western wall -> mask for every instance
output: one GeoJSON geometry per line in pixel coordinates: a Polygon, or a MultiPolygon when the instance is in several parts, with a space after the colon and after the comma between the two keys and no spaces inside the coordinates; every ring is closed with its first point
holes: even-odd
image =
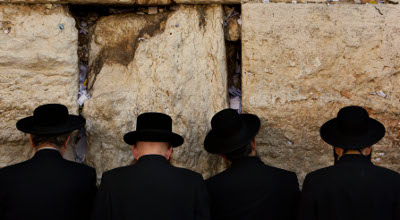
{"type": "Polygon", "coordinates": [[[31,114],[38,105],[57,102],[67,105],[71,113],[83,115],[87,119],[86,130],[75,133],[66,158],[96,167],[99,179],[104,171],[132,163],[131,146],[124,143],[122,138],[125,133],[135,129],[136,117],[145,111],[158,111],[171,115],[174,121],[174,131],[185,137],[185,144],[174,150],[171,162],[175,165],[192,169],[207,178],[223,170],[227,166],[222,159],[203,150],[203,140],[210,127],[210,120],[215,113],[233,103],[229,88],[236,87],[241,91],[241,112],[257,114],[262,119],[262,127],[256,139],[259,156],[268,164],[296,172],[301,183],[306,173],[333,164],[332,148],[319,138],[319,127],[329,119],[335,117],[340,108],[349,105],[360,105],[366,108],[372,117],[382,122],[387,130],[386,137],[374,147],[373,162],[400,172],[400,89],[396,89],[400,82],[400,7],[398,0],[387,0],[379,2],[363,0],[311,0],[307,1],[263,0],[73,0],[66,1],[52,0],[0,0],[0,167],[26,160],[34,154],[26,135],[15,128],[16,121],[31,114]],[[239,73],[239,83],[232,79],[239,73]]]}

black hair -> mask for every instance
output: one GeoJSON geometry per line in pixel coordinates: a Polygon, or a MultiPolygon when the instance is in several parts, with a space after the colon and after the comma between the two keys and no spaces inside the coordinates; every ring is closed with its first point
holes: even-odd
{"type": "Polygon", "coordinates": [[[59,148],[63,147],[67,140],[70,135],[70,133],[66,133],[68,134],[52,135],[33,135],[32,133],[32,141],[34,146],[37,147],[38,147],[44,144],[50,144],[54,145],[59,148]]]}
{"type": "Polygon", "coordinates": [[[247,143],[247,144],[240,148],[234,151],[224,154],[229,161],[246,157],[248,157],[251,152],[252,152],[252,148],[251,141],[247,143]]]}

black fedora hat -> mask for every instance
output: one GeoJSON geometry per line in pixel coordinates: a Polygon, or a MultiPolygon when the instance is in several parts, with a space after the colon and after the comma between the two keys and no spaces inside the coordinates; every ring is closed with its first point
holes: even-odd
{"type": "Polygon", "coordinates": [[[138,116],[137,121],[136,127],[136,131],[129,132],[124,135],[124,141],[130,145],[134,145],[137,141],[160,142],[166,142],[170,143],[173,147],[177,147],[183,144],[184,140],[182,136],[173,132],[172,131],[172,121],[171,117],[165,114],[161,113],[151,112],[147,112],[149,113],[144,113],[138,116]]]}
{"type": "Polygon", "coordinates": [[[385,134],[385,127],[378,121],[369,117],[368,112],[363,108],[359,106],[349,106],[341,109],[338,113],[337,117],[328,121],[321,127],[320,132],[321,138],[327,143],[335,147],[340,147],[346,149],[360,149],[371,146],[375,144],[383,138],[385,134]]]}
{"type": "Polygon", "coordinates": [[[260,119],[256,115],[250,114],[239,114],[236,110],[230,109],[224,109],[212,117],[211,124],[212,129],[209,132],[205,138],[204,143],[204,147],[207,152],[215,154],[220,154],[229,153],[239,149],[251,141],[255,137],[259,130],[260,126],[260,119]]]}
{"type": "Polygon", "coordinates": [[[86,121],[83,117],[75,115],[70,115],[66,106],[59,104],[47,104],[39,106],[35,109],[33,115],[19,120],[16,124],[17,129],[26,133],[37,135],[57,135],[67,133],[80,128],[84,126],[86,121]]]}

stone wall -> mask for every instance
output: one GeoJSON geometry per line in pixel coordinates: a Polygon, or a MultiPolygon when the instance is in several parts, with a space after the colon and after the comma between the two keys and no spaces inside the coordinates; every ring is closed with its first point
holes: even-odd
{"type": "Polygon", "coordinates": [[[163,112],[171,115],[174,121],[174,130],[185,137],[185,144],[181,147],[175,149],[171,159],[175,165],[186,167],[209,176],[216,173],[222,164],[218,158],[206,154],[202,148],[202,144],[212,116],[221,109],[227,107],[226,74],[226,62],[224,42],[224,31],[221,22],[223,14],[221,6],[182,6],[174,11],[161,13],[154,15],[116,15],[104,17],[98,21],[94,29],[90,46],[90,64],[89,87],[92,98],[85,103],[84,115],[88,121],[88,163],[97,167],[100,176],[102,171],[123,165],[128,165],[133,159],[130,146],[124,143],[122,137],[128,131],[135,130],[136,118],[140,113],[151,111],[163,112]]]}
{"type": "Polygon", "coordinates": [[[117,5],[169,5],[173,3],[173,1],[171,0],[0,0],[0,3],[17,3],[38,4],[45,3],[51,4],[49,3],[60,4],[65,4],[69,3],[76,4],[96,4],[117,5]]]}
{"type": "MultiPolygon", "coordinates": [[[[182,4],[240,4],[242,0],[0,0],[0,3],[26,3],[31,4],[50,3],[54,3],[65,4],[69,3],[76,4],[96,4],[119,5],[161,5],[182,4]]],[[[254,0],[249,0],[252,1],[254,0]]]]}
{"type": "MultiPolygon", "coordinates": [[[[387,129],[387,136],[375,147],[374,162],[400,172],[399,133],[400,129],[399,108],[400,35],[400,6],[395,4],[398,0],[385,1],[392,4],[375,4],[363,5],[344,0],[334,4],[298,4],[276,3],[283,0],[271,0],[269,4],[256,0],[62,0],[0,0],[0,167],[28,159],[32,153],[27,136],[15,129],[16,120],[31,114],[36,106],[50,102],[58,102],[67,105],[73,113],[78,114],[77,98],[79,89],[78,46],[89,56],[89,93],[92,97],[86,101],[82,113],[87,119],[87,163],[97,168],[99,178],[104,171],[132,162],[131,148],[121,140],[125,133],[135,129],[136,116],[147,111],[158,111],[170,114],[174,120],[174,131],[185,136],[185,144],[173,152],[172,163],[202,173],[206,178],[224,169],[225,165],[220,159],[203,151],[203,139],[209,129],[211,117],[218,111],[228,106],[228,76],[235,72],[236,52],[242,50],[242,72],[243,110],[261,116],[262,128],[257,138],[259,154],[266,163],[297,172],[301,183],[306,173],[332,163],[332,149],[319,138],[319,127],[327,120],[334,117],[341,107],[354,104],[366,107],[372,116],[383,122],[387,129]],[[78,30],[83,24],[76,24],[68,9],[71,4],[89,4],[102,5],[102,13],[89,19],[92,23],[84,30],[78,30]],[[224,6],[220,4],[241,4],[241,15],[228,16],[232,8],[239,12],[240,7],[224,6]],[[148,14],[143,5],[160,5],[154,14],[148,14]],[[86,34],[87,45],[81,40],[82,31],[86,34]]],[[[71,151],[68,158],[73,159],[71,151]]]]}
{"type": "Polygon", "coordinates": [[[301,179],[308,172],[332,164],[332,148],[323,142],[319,136],[319,127],[329,119],[335,117],[340,108],[347,105],[360,105],[365,107],[373,117],[383,122],[387,130],[387,136],[376,145],[374,157],[378,164],[400,171],[399,156],[399,124],[400,90],[397,86],[400,80],[400,7],[392,5],[381,5],[377,7],[370,5],[341,5],[247,4],[242,7],[243,25],[242,41],[243,47],[243,83],[242,81],[244,111],[255,113],[262,118],[262,129],[258,137],[259,151],[266,162],[277,166],[296,171],[301,179]]]}
{"type": "Polygon", "coordinates": [[[78,113],[78,105],[76,104],[78,83],[78,58],[77,53],[78,33],[75,27],[75,21],[68,13],[66,8],[58,7],[50,10],[43,6],[10,6],[0,5],[0,107],[0,167],[22,161],[30,157],[33,149],[29,146],[28,136],[18,131],[15,126],[17,120],[30,115],[38,105],[54,102],[66,104],[72,113],[78,113]]]}

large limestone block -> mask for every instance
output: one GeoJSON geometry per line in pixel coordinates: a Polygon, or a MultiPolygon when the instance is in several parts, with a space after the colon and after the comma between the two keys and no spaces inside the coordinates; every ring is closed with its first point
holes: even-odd
{"type": "Polygon", "coordinates": [[[64,1],[60,0],[0,0],[0,3],[28,3],[32,4],[45,3],[60,3],[64,1]]]}
{"type": "MultiPolygon", "coordinates": [[[[294,3],[292,4],[301,3],[323,3],[328,2],[328,0],[242,0],[242,3],[294,3]]],[[[341,0],[337,1],[329,1],[331,4],[346,3],[354,3],[354,0],[341,0]]]]}
{"type": "Polygon", "coordinates": [[[131,5],[135,4],[140,5],[168,5],[174,2],[172,1],[174,0],[0,0],[0,3],[26,3],[30,4],[51,3],[58,3],[65,4],[63,3],[84,4],[108,4],[127,5],[131,5]]]}
{"type": "Polygon", "coordinates": [[[59,0],[0,0],[0,3],[18,3],[16,4],[23,3],[33,4],[50,3],[64,3],[67,1],[59,0]]]}
{"type": "Polygon", "coordinates": [[[51,10],[46,9],[42,6],[12,6],[0,5],[0,134],[0,167],[19,162],[30,157],[33,149],[29,146],[28,136],[18,131],[15,126],[17,120],[32,114],[35,107],[42,104],[55,102],[67,105],[72,113],[77,113],[78,109],[76,102],[78,86],[78,68],[77,46],[78,34],[75,28],[75,20],[61,7],[51,10]]]}
{"type": "Polygon", "coordinates": [[[113,4],[130,5],[134,4],[141,5],[168,5],[172,3],[174,1],[170,0],[70,0],[67,2],[78,4],[113,4]]]}
{"type": "Polygon", "coordinates": [[[270,4],[244,4],[242,8],[243,24],[242,40],[243,52],[243,110],[257,114],[262,118],[262,129],[258,138],[259,150],[264,160],[268,163],[297,172],[301,179],[310,171],[332,164],[332,148],[323,142],[319,136],[319,127],[329,119],[335,117],[341,107],[349,105],[360,105],[365,107],[373,117],[383,122],[387,130],[386,137],[375,146],[374,161],[378,164],[400,171],[400,145],[400,121],[398,116],[400,108],[400,22],[400,7],[393,5],[314,5],[270,4]]]}
{"type": "Polygon", "coordinates": [[[173,164],[191,169],[201,173],[208,177],[222,168],[221,160],[207,154],[203,149],[203,142],[205,135],[209,128],[211,119],[214,114],[227,106],[226,77],[227,73],[222,19],[223,13],[221,6],[181,6],[174,12],[151,15],[142,15],[130,14],[105,17],[99,20],[94,29],[90,46],[90,92],[93,97],[85,103],[84,114],[87,120],[88,148],[87,161],[96,167],[100,178],[101,172],[117,167],[130,164],[133,159],[130,146],[124,143],[122,138],[125,133],[136,128],[136,117],[143,112],[154,111],[167,113],[172,116],[174,131],[185,136],[185,145],[175,149],[172,158],[173,164]]]}
{"type": "Polygon", "coordinates": [[[179,4],[239,4],[243,1],[241,0],[175,0],[173,1],[179,4]]]}

